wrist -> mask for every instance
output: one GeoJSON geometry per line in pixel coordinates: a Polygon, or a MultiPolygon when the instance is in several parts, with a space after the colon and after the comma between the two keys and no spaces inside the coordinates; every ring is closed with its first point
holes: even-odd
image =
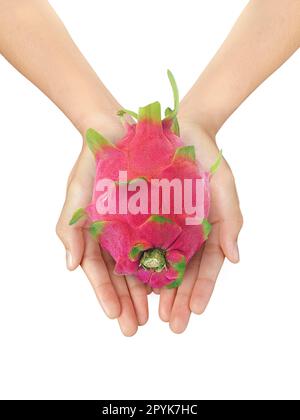
{"type": "Polygon", "coordinates": [[[100,133],[109,140],[113,142],[120,138],[124,133],[124,129],[121,122],[119,117],[117,115],[117,111],[121,109],[121,105],[120,107],[115,107],[104,111],[102,110],[85,115],[80,119],[76,125],[81,134],[83,138],[85,138],[86,132],[89,128],[92,128],[100,133]]]}
{"type": "Polygon", "coordinates": [[[178,116],[179,123],[180,127],[193,127],[200,130],[205,133],[210,137],[214,139],[220,127],[217,126],[212,120],[209,115],[208,115],[203,112],[199,112],[191,111],[189,107],[185,106],[180,106],[180,110],[178,116]]]}
{"type": "Polygon", "coordinates": [[[186,125],[190,125],[199,127],[213,138],[214,138],[222,125],[218,116],[218,111],[214,112],[212,107],[205,103],[193,100],[192,98],[187,97],[182,100],[180,105],[180,109],[178,117],[182,124],[186,125]]]}
{"type": "Polygon", "coordinates": [[[240,103],[233,95],[234,89],[228,87],[225,89],[219,78],[223,80],[222,73],[214,71],[213,72],[207,68],[202,74],[192,88],[182,100],[180,106],[180,112],[182,119],[202,126],[211,136],[215,137],[217,133],[227,119],[234,111],[240,103]]]}

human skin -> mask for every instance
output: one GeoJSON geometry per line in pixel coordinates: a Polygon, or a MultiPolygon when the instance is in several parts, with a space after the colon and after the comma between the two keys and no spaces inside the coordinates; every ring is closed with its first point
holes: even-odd
{"type": "MultiPolygon", "coordinates": [[[[182,135],[188,143],[203,143],[204,154],[206,161],[213,153],[213,145],[218,132],[226,120],[255,89],[279,67],[300,47],[300,0],[252,0],[247,5],[219,50],[200,76],[196,83],[181,102],[179,119],[182,135]]],[[[161,319],[170,323],[171,329],[177,333],[183,332],[187,326],[191,312],[202,314],[210,299],[225,256],[234,263],[239,261],[237,242],[238,234],[242,226],[242,216],[240,211],[233,177],[228,164],[224,161],[218,173],[213,177],[211,185],[212,201],[210,218],[213,228],[208,240],[201,251],[191,263],[184,282],[177,290],[161,289],[159,311],[161,319]]]]}
{"type": "MultiPolygon", "coordinates": [[[[182,136],[186,142],[195,144],[197,151],[201,150],[201,162],[206,168],[214,161],[218,151],[214,138],[225,121],[252,91],[287,59],[299,47],[300,35],[300,0],[251,0],[222,46],[181,104],[179,118],[182,136]]],[[[8,61],[47,95],[71,121],[83,136],[87,128],[93,127],[113,141],[122,136],[123,128],[115,115],[120,106],[98,78],[78,49],[50,5],[45,0],[0,0],[0,51],[8,61]]],[[[81,224],[73,228],[67,225],[75,208],[84,207],[90,200],[94,176],[94,159],[83,143],[82,151],[69,177],[66,200],[57,227],[57,232],[67,250],[67,266],[72,270],[81,265],[87,275],[106,314],[111,318],[118,318],[123,335],[131,336],[137,331],[138,325],[143,325],[148,319],[147,288],[133,278],[122,279],[113,274],[113,262],[84,231],[81,224]]],[[[191,312],[200,314],[206,308],[225,257],[234,263],[239,261],[237,239],[242,223],[242,219],[232,173],[224,158],[219,170],[212,180],[212,202],[210,220],[213,226],[212,233],[204,248],[193,259],[189,265],[183,284],[176,290],[161,289],[159,311],[162,320],[169,322],[172,330],[177,333],[183,332],[187,325],[191,312]]]]}
{"type": "MultiPolygon", "coordinates": [[[[80,52],[56,14],[46,0],[0,0],[0,51],[8,61],[52,100],[70,120],[83,136],[89,127],[95,128],[113,141],[123,135],[123,128],[116,114],[121,107],[106,88],[80,52]]],[[[147,288],[132,277],[124,281],[113,274],[113,265],[111,259],[102,253],[94,240],[87,235],[80,227],[70,228],[68,224],[74,210],[78,207],[83,207],[90,201],[94,174],[94,159],[83,141],[82,152],[69,177],[65,204],[57,226],[57,232],[66,249],[67,265],[70,270],[75,270],[80,264],[88,278],[108,318],[118,318],[122,332],[126,335],[133,335],[139,326],[146,322],[148,317],[147,288]]]]}

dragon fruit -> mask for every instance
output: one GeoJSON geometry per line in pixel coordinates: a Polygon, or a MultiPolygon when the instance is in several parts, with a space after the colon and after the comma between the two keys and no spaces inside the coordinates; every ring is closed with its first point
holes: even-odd
{"type": "MultiPolygon", "coordinates": [[[[115,273],[122,275],[134,275],[142,282],[154,288],[159,288],[165,285],[170,288],[177,287],[182,283],[187,264],[195,253],[199,250],[208,237],[211,227],[207,219],[210,205],[209,180],[211,175],[216,169],[220,161],[220,156],[209,172],[202,170],[195,157],[194,146],[186,146],[180,137],[177,116],[179,101],[178,89],[172,73],[167,71],[174,95],[174,109],[167,108],[164,119],[161,118],[161,107],[158,101],[139,109],[138,114],[127,110],[121,110],[118,115],[123,119],[127,130],[126,135],[114,145],[93,129],[89,129],[86,134],[86,141],[96,160],[96,171],[92,202],[84,209],[76,210],[70,222],[71,226],[84,216],[90,232],[99,243],[115,260],[115,273]],[[171,181],[175,179],[182,181],[184,194],[184,180],[188,179],[192,181],[201,180],[203,186],[202,205],[203,209],[201,218],[192,224],[186,224],[187,215],[184,210],[180,213],[175,209],[182,197],[176,200],[175,191],[171,190],[170,195],[173,200],[166,215],[163,203],[164,198],[158,190],[159,203],[153,214],[153,196],[149,197],[149,190],[142,188],[142,183],[148,187],[152,180],[164,180],[171,181]],[[103,211],[113,193],[115,200],[115,208],[109,212],[103,211]],[[131,201],[135,204],[134,211],[128,211],[127,203],[131,201]],[[126,119],[126,113],[137,121],[130,124],[126,119]],[[107,180],[107,188],[102,188],[101,183],[107,180]],[[126,174],[126,180],[120,180],[120,174],[126,174]],[[110,189],[111,184],[116,188],[110,189]]],[[[194,203],[196,191],[194,187],[191,194],[194,203]]]]}

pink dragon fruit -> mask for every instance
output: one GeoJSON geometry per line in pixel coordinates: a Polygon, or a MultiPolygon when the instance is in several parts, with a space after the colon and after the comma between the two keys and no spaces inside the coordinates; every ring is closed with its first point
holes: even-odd
{"type": "MultiPolygon", "coordinates": [[[[174,110],[167,109],[162,121],[160,103],[156,102],[140,109],[138,114],[125,110],[119,111],[119,116],[123,118],[127,114],[131,115],[137,123],[126,123],[127,134],[114,145],[93,129],[89,129],[86,134],[86,141],[96,160],[96,174],[92,201],[86,209],[78,209],[70,221],[71,226],[82,217],[86,217],[90,232],[99,242],[102,248],[108,251],[115,261],[115,273],[122,275],[135,275],[140,281],[156,288],[166,285],[170,288],[179,286],[182,282],[187,263],[207,239],[211,229],[207,219],[210,205],[209,180],[211,173],[215,171],[220,161],[220,156],[209,172],[202,171],[196,160],[194,146],[185,146],[179,135],[179,128],[176,116],[179,104],[178,89],[172,73],[168,70],[168,76],[173,90],[174,100],[174,110]],[[176,210],[177,204],[174,190],[170,191],[171,204],[166,215],[163,203],[164,197],[157,184],[159,203],[153,214],[153,198],[148,189],[143,189],[141,183],[149,187],[152,180],[164,180],[171,181],[175,179],[182,181],[184,197],[185,180],[201,180],[203,185],[202,218],[192,225],[186,225],[187,214],[176,210]],[[113,194],[115,199],[114,211],[107,212],[103,211],[113,194]],[[127,205],[130,200],[135,203],[135,210],[130,212],[127,205]],[[102,188],[101,183],[107,180],[107,188],[102,188]],[[126,180],[120,180],[120,174],[126,174],[126,180]],[[148,205],[141,211],[141,201],[148,205]],[[115,186],[114,191],[109,186],[115,186]]],[[[191,194],[194,202],[196,192],[194,188],[191,194]]]]}

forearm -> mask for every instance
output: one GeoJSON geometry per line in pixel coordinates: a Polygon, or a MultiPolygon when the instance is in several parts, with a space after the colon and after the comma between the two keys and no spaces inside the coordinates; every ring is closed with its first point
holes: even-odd
{"type": "Polygon", "coordinates": [[[95,121],[108,116],[116,115],[119,105],[102,83],[72,40],[65,27],[47,1],[43,0],[0,0],[0,51],[9,62],[53,101],[82,133],[95,121]]]}
{"type": "Polygon", "coordinates": [[[300,0],[251,0],[241,15],[223,44],[191,90],[182,101],[181,110],[181,118],[203,123],[206,127],[207,131],[214,135],[220,128],[226,120],[245,99],[249,94],[293,54],[300,44],[300,0]]]}

